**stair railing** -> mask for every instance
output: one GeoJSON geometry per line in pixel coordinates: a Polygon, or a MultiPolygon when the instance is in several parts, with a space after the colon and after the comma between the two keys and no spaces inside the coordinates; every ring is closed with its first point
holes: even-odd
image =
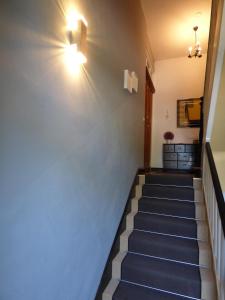
{"type": "Polygon", "coordinates": [[[210,234],[211,243],[213,256],[213,261],[217,287],[218,295],[218,300],[225,300],[225,205],[224,198],[214,160],[210,145],[209,143],[206,143],[204,154],[203,165],[203,187],[206,205],[207,211],[210,234]]]}

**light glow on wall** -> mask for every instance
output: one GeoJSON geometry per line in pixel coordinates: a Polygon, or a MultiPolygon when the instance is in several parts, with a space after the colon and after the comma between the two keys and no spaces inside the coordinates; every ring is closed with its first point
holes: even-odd
{"type": "Polygon", "coordinates": [[[67,23],[66,29],[68,38],[68,43],[65,47],[65,61],[70,73],[75,74],[79,73],[80,68],[83,64],[87,63],[87,59],[85,54],[86,52],[86,46],[87,28],[88,24],[84,17],[80,14],[73,10],[71,10],[66,17],[67,23]]]}
{"type": "Polygon", "coordinates": [[[72,75],[78,75],[81,69],[81,66],[87,62],[87,60],[86,58],[81,52],[77,51],[77,49],[76,45],[72,45],[68,44],[70,45],[66,45],[65,50],[65,62],[69,71],[72,75]]]}
{"type": "Polygon", "coordinates": [[[77,30],[78,28],[78,22],[80,21],[84,22],[85,26],[88,27],[88,23],[84,17],[84,16],[80,14],[74,10],[71,10],[68,14],[66,18],[67,22],[67,30],[77,30]]]}

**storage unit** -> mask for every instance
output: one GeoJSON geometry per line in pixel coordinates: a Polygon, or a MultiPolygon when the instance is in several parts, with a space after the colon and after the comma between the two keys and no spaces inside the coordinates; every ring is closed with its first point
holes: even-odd
{"type": "Polygon", "coordinates": [[[199,144],[163,144],[163,168],[168,169],[174,169],[189,170],[193,168],[194,167],[199,167],[199,153],[200,149],[199,144]]]}

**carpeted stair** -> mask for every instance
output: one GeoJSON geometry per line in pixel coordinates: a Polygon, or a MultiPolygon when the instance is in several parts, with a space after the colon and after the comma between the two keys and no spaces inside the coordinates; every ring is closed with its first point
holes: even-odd
{"type": "Polygon", "coordinates": [[[215,287],[211,264],[211,254],[208,242],[208,229],[205,217],[205,208],[199,181],[193,183],[193,176],[188,174],[162,173],[152,173],[145,176],[140,176],[139,184],[136,188],[136,196],[132,201],[132,212],[127,216],[126,231],[120,236],[120,251],[113,261],[112,272],[112,278],[103,294],[103,300],[173,300],[193,299],[216,300],[215,287]]]}

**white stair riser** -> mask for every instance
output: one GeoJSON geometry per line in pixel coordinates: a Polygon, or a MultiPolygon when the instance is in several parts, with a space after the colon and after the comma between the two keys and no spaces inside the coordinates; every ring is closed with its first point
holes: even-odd
{"type": "Polygon", "coordinates": [[[204,204],[204,199],[202,190],[196,190],[195,188],[194,193],[194,199],[196,202],[200,202],[200,203],[204,204]]]}
{"type": "Polygon", "coordinates": [[[114,294],[119,283],[119,281],[114,279],[111,279],[108,285],[103,294],[102,299],[103,300],[112,300],[113,296],[113,294],[114,294]]]}
{"type": "Polygon", "coordinates": [[[142,195],[142,191],[143,185],[136,185],[135,192],[135,198],[140,198],[142,195]]]}
{"type": "Polygon", "coordinates": [[[121,278],[121,268],[122,262],[125,256],[126,256],[126,252],[119,252],[115,258],[114,259],[112,263],[112,278],[115,279],[120,280],[121,278]]]}
{"type": "Polygon", "coordinates": [[[199,248],[199,265],[204,266],[208,268],[211,268],[212,266],[212,260],[211,249],[207,242],[200,242],[200,241],[198,242],[199,248]]]}
{"type": "Polygon", "coordinates": [[[202,190],[202,179],[200,178],[193,178],[193,188],[196,190],[202,190]]]}
{"type": "Polygon", "coordinates": [[[133,230],[134,226],[134,217],[135,213],[131,213],[127,215],[126,220],[126,229],[129,230],[133,230]]]}
{"type": "Polygon", "coordinates": [[[209,241],[209,232],[208,227],[206,221],[197,221],[197,238],[200,240],[207,242],[209,241]]]}
{"type": "Polygon", "coordinates": [[[120,250],[121,252],[125,252],[128,251],[128,243],[129,237],[132,232],[133,231],[130,231],[126,230],[120,237],[120,250]]]}
{"type": "Polygon", "coordinates": [[[205,300],[217,300],[217,296],[216,287],[215,285],[213,273],[208,271],[207,269],[201,268],[200,267],[201,281],[201,298],[205,300]]]}
{"type": "Polygon", "coordinates": [[[145,175],[141,175],[137,176],[139,177],[139,185],[144,185],[145,183],[145,175]]]}

